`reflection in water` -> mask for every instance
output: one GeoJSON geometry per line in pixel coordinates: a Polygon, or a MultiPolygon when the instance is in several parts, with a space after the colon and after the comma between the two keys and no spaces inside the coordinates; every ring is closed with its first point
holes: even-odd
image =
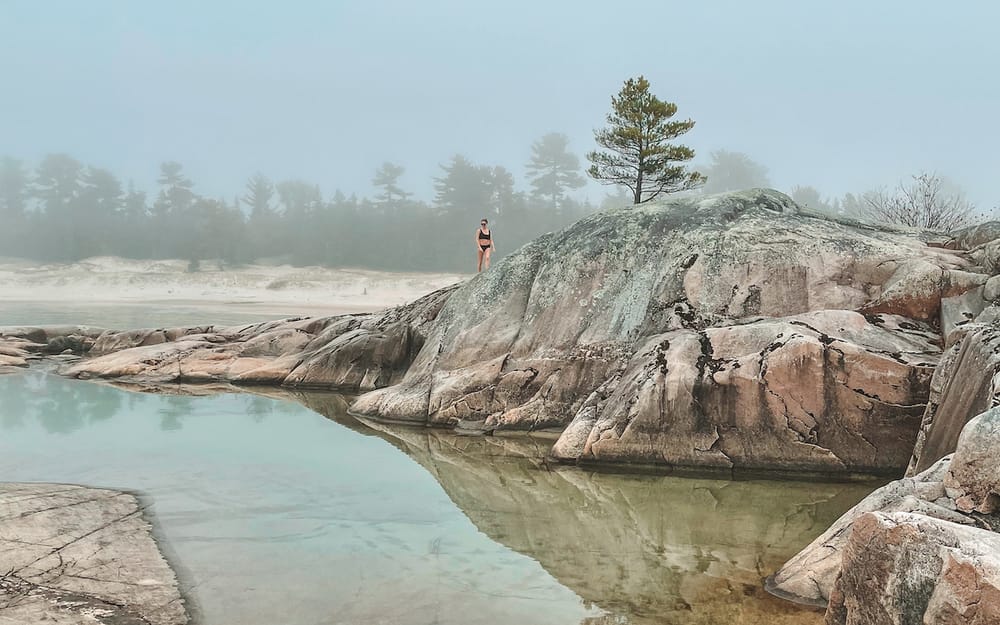
{"type": "Polygon", "coordinates": [[[124,395],[115,389],[99,386],[92,388],[82,385],[61,385],[49,386],[43,383],[44,377],[24,375],[9,378],[13,383],[4,384],[1,400],[3,409],[0,413],[0,425],[5,429],[23,427],[25,414],[33,414],[44,429],[51,434],[69,434],[89,424],[110,419],[121,410],[124,395]]]}
{"type": "Polygon", "coordinates": [[[345,414],[348,402],[339,395],[253,389],[258,395],[199,396],[233,389],[225,386],[144,387],[158,394],[128,393],[110,386],[29,374],[0,379],[0,479],[79,481],[146,490],[155,502],[159,521],[204,608],[204,623],[402,623],[765,624],[820,623],[820,615],[771,598],[762,589],[762,579],[868,492],[872,485],[741,481],[603,474],[547,465],[541,460],[552,441],[530,438],[473,438],[435,430],[362,423],[345,414]],[[347,428],[341,428],[306,411],[301,404],[347,428]]]}
{"type": "MultiPolygon", "coordinates": [[[[492,539],[537,560],[555,579],[609,614],[587,619],[586,623],[768,624],[821,622],[821,612],[804,611],[763,591],[763,580],[870,491],[874,485],[760,481],[734,481],[588,472],[565,466],[549,467],[542,460],[552,441],[526,437],[468,437],[446,431],[364,422],[428,470],[471,521],[492,539]]],[[[340,423],[349,421],[342,401],[330,401],[329,395],[298,393],[297,400],[340,423]]]]}

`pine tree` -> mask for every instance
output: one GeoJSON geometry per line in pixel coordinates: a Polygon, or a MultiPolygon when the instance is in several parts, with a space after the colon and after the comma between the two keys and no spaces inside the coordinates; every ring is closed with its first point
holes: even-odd
{"type": "Polygon", "coordinates": [[[251,177],[246,186],[246,192],[242,199],[250,207],[250,215],[251,219],[260,219],[271,214],[273,210],[272,202],[275,192],[274,186],[264,174],[258,173],[251,177]]]}
{"type": "Polygon", "coordinates": [[[389,162],[385,162],[380,166],[376,172],[372,182],[374,186],[382,189],[382,193],[378,197],[379,201],[385,204],[391,204],[395,201],[401,201],[407,199],[411,194],[402,190],[397,184],[399,179],[405,171],[403,167],[389,162]]]}
{"type": "Polygon", "coordinates": [[[694,158],[694,150],[686,146],[668,142],[693,129],[693,120],[670,121],[677,111],[676,104],[660,100],[649,91],[649,83],[643,76],[634,79],[627,80],[617,96],[612,97],[612,111],[607,117],[608,127],[595,131],[596,142],[608,151],[592,151],[587,156],[592,164],[587,173],[603,184],[625,185],[632,193],[633,203],[638,204],[661,195],[695,188],[704,182],[703,175],[687,170],[682,164],[694,158]]]}
{"type": "Polygon", "coordinates": [[[532,156],[526,168],[532,189],[532,195],[538,198],[547,198],[555,210],[561,210],[566,190],[584,187],[585,181],[581,175],[579,159],[567,150],[569,140],[566,135],[559,133],[548,133],[532,145],[532,156]]]}

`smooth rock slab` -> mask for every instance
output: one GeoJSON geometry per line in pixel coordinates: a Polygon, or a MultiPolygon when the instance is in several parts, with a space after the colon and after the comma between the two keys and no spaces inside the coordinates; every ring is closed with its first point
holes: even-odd
{"type": "Polygon", "coordinates": [[[997,453],[997,443],[1000,439],[1000,407],[996,407],[972,419],[962,431],[955,455],[944,478],[944,483],[949,496],[954,499],[959,510],[966,512],[995,513],[1000,506],[1000,457],[997,453]]]}
{"type": "Polygon", "coordinates": [[[184,625],[189,621],[174,572],[160,552],[151,534],[151,525],[143,514],[144,508],[134,495],[118,491],[57,484],[30,484],[0,483],[0,625],[25,625],[31,623],[56,623],[64,625],[184,625]]]}

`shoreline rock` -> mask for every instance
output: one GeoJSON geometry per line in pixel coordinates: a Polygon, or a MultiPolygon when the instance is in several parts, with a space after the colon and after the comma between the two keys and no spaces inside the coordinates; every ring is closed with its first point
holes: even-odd
{"type": "Polygon", "coordinates": [[[143,507],[134,495],[120,491],[59,484],[32,484],[0,483],[0,516],[4,520],[0,542],[0,621],[14,623],[55,622],[76,625],[99,623],[165,625],[184,625],[190,622],[175,574],[157,546],[143,507]]]}
{"type": "Polygon", "coordinates": [[[105,333],[95,339],[88,360],[64,368],[65,375],[154,382],[228,382],[362,392],[351,410],[371,418],[482,432],[553,430],[564,432],[550,453],[554,460],[589,464],[638,463],[676,467],[890,474],[906,466],[935,386],[932,377],[946,339],[939,332],[945,320],[958,342],[965,310],[979,310],[989,275],[966,250],[941,248],[934,236],[825,217],[800,209],[786,196],[766,189],[655,203],[593,215],[560,232],[541,237],[469,281],[382,313],[294,319],[235,327],[200,327],[105,333]]]}

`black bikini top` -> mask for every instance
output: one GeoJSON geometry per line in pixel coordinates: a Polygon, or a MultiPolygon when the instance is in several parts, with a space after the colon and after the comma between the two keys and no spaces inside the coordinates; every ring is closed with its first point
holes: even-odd
{"type": "Polygon", "coordinates": [[[478,239],[483,240],[491,240],[491,233],[484,233],[481,228],[480,228],[478,232],[478,239]]]}

